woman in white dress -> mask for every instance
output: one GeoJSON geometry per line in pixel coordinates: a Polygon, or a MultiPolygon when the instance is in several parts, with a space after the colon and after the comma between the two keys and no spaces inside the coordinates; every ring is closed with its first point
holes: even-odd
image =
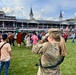
{"type": "Polygon", "coordinates": [[[30,35],[27,35],[26,38],[26,46],[27,48],[31,46],[30,37],[30,35]]]}

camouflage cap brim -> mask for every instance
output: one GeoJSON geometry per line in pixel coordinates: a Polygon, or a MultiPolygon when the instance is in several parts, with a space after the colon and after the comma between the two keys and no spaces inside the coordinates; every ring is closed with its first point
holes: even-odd
{"type": "Polygon", "coordinates": [[[45,36],[49,36],[50,34],[55,32],[60,33],[61,31],[61,30],[56,28],[52,28],[48,30],[48,34],[47,32],[45,36]]]}

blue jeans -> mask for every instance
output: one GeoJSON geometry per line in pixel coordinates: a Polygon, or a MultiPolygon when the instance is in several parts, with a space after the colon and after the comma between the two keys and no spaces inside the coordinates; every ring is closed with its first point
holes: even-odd
{"type": "Polygon", "coordinates": [[[4,75],[8,75],[9,68],[10,64],[10,60],[8,61],[0,61],[0,75],[1,75],[1,72],[4,65],[5,65],[5,71],[4,75]]]}
{"type": "Polygon", "coordinates": [[[75,40],[74,42],[75,37],[72,37],[72,41],[74,44],[75,40]]]}

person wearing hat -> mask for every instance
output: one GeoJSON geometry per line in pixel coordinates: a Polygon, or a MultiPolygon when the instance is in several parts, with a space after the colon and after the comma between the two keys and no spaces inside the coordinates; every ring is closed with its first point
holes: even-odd
{"type": "Polygon", "coordinates": [[[9,67],[10,66],[10,59],[12,58],[11,47],[10,44],[6,42],[7,41],[7,37],[8,37],[7,34],[2,34],[1,42],[0,42],[0,48],[2,46],[1,50],[0,50],[0,75],[1,75],[1,72],[4,65],[5,65],[5,75],[8,75],[9,67]],[[3,46],[2,46],[3,45],[3,46]]]}
{"type": "Polygon", "coordinates": [[[49,28],[47,35],[46,33],[45,38],[40,41],[34,46],[33,45],[32,52],[39,54],[41,54],[41,57],[39,61],[40,61],[40,64],[36,64],[36,66],[40,66],[39,67],[37,75],[60,75],[60,70],[59,66],[64,60],[64,58],[66,54],[66,47],[65,42],[63,38],[60,33],[61,31],[59,29],[55,28],[51,28],[50,30],[49,28]],[[48,41],[44,40],[47,38],[48,41]]]}

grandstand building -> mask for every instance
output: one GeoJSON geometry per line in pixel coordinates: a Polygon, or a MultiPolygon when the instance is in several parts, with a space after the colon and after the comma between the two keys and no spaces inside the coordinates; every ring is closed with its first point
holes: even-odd
{"type": "Polygon", "coordinates": [[[63,29],[67,27],[67,26],[70,27],[75,28],[76,26],[76,21],[75,23],[76,19],[72,19],[62,20],[63,16],[62,17],[62,13],[60,10],[60,15],[59,16],[60,20],[59,21],[55,21],[41,20],[37,20],[33,18],[33,14],[34,15],[31,7],[30,11],[30,15],[29,13],[30,19],[18,19],[14,16],[6,16],[6,14],[2,11],[0,11],[0,32],[10,32],[8,31],[12,32],[16,31],[17,27],[18,28],[22,30],[32,31],[33,30],[38,31],[42,30],[40,31],[44,31],[50,28],[63,28],[63,29]]]}

